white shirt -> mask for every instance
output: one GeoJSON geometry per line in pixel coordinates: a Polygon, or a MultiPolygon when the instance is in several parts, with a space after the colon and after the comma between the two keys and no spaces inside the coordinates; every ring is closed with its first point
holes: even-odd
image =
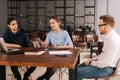
{"type": "Polygon", "coordinates": [[[103,53],[102,53],[98,56],[94,58],[93,59],[93,60],[97,59],[99,60],[93,61],[92,61],[91,65],[99,67],[103,67],[101,68],[106,67],[116,67],[116,64],[118,60],[120,57],[120,36],[113,30],[109,32],[106,36],[104,40],[103,53]]]}

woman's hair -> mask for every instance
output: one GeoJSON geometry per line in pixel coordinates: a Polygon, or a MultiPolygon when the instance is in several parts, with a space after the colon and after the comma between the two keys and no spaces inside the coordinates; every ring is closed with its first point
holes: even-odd
{"type": "Polygon", "coordinates": [[[99,19],[102,19],[104,23],[108,24],[112,27],[114,27],[115,21],[113,16],[109,15],[103,15],[102,17],[101,15],[99,19]]]}
{"type": "Polygon", "coordinates": [[[14,20],[18,21],[14,18],[12,17],[7,20],[7,24],[11,25],[9,24],[14,20]]]}
{"type": "Polygon", "coordinates": [[[61,24],[59,25],[61,29],[62,27],[62,19],[60,17],[56,16],[52,16],[52,17],[49,18],[52,19],[53,19],[59,23],[61,24]]]}

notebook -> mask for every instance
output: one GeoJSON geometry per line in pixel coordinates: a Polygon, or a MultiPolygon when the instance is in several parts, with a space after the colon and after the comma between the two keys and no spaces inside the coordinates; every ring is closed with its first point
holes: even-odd
{"type": "Polygon", "coordinates": [[[3,38],[0,38],[0,47],[1,51],[6,52],[4,53],[9,55],[20,54],[24,54],[24,51],[19,50],[21,49],[13,48],[7,48],[7,45],[6,47],[5,42],[3,38]]]}

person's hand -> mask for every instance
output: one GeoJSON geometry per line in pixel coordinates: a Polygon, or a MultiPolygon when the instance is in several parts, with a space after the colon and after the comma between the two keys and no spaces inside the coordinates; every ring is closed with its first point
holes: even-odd
{"type": "Polygon", "coordinates": [[[85,65],[89,65],[91,63],[91,59],[87,60],[84,62],[82,63],[85,65]]]}
{"type": "Polygon", "coordinates": [[[40,44],[41,42],[42,49],[45,49],[47,44],[46,43],[41,41],[40,44]]]}
{"type": "Polygon", "coordinates": [[[53,46],[53,48],[57,49],[61,49],[65,47],[61,45],[55,45],[57,46],[53,46]]]}

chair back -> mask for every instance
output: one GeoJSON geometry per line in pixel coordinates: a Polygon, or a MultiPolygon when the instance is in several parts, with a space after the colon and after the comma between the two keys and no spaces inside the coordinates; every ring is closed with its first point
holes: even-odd
{"type": "Polygon", "coordinates": [[[85,35],[79,35],[78,37],[78,41],[81,42],[86,42],[86,40],[85,35]]]}
{"type": "Polygon", "coordinates": [[[39,48],[41,48],[41,40],[39,36],[38,32],[34,32],[31,36],[30,41],[30,47],[39,48]]]}
{"type": "Polygon", "coordinates": [[[117,62],[117,65],[115,71],[110,77],[113,77],[119,75],[120,77],[120,57],[117,62]]]}
{"type": "Polygon", "coordinates": [[[92,34],[88,34],[90,35],[86,35],[87,44],[88,43],[92,43],[93,39],[96,43],[98,40],[98,35],[94,34],[95,35],[92,34]]]}
{"type": "Polygon", "coordinates": [[[72,35],[73,42],[86,42],[86,40],[85,35],[72,35]]]}
{"type": "Polygon", "coordinates": [[[91,44],[94,38],[93,35],[86,35],[86,42],[91,44]]]}
{"type": "Polygon", "coordinates": [[[85,35],[74,35],[72,36],[73,40],[73,43],[75,47],[85,47],[86,49],[87,46],[86,39],[85,35]]]}

